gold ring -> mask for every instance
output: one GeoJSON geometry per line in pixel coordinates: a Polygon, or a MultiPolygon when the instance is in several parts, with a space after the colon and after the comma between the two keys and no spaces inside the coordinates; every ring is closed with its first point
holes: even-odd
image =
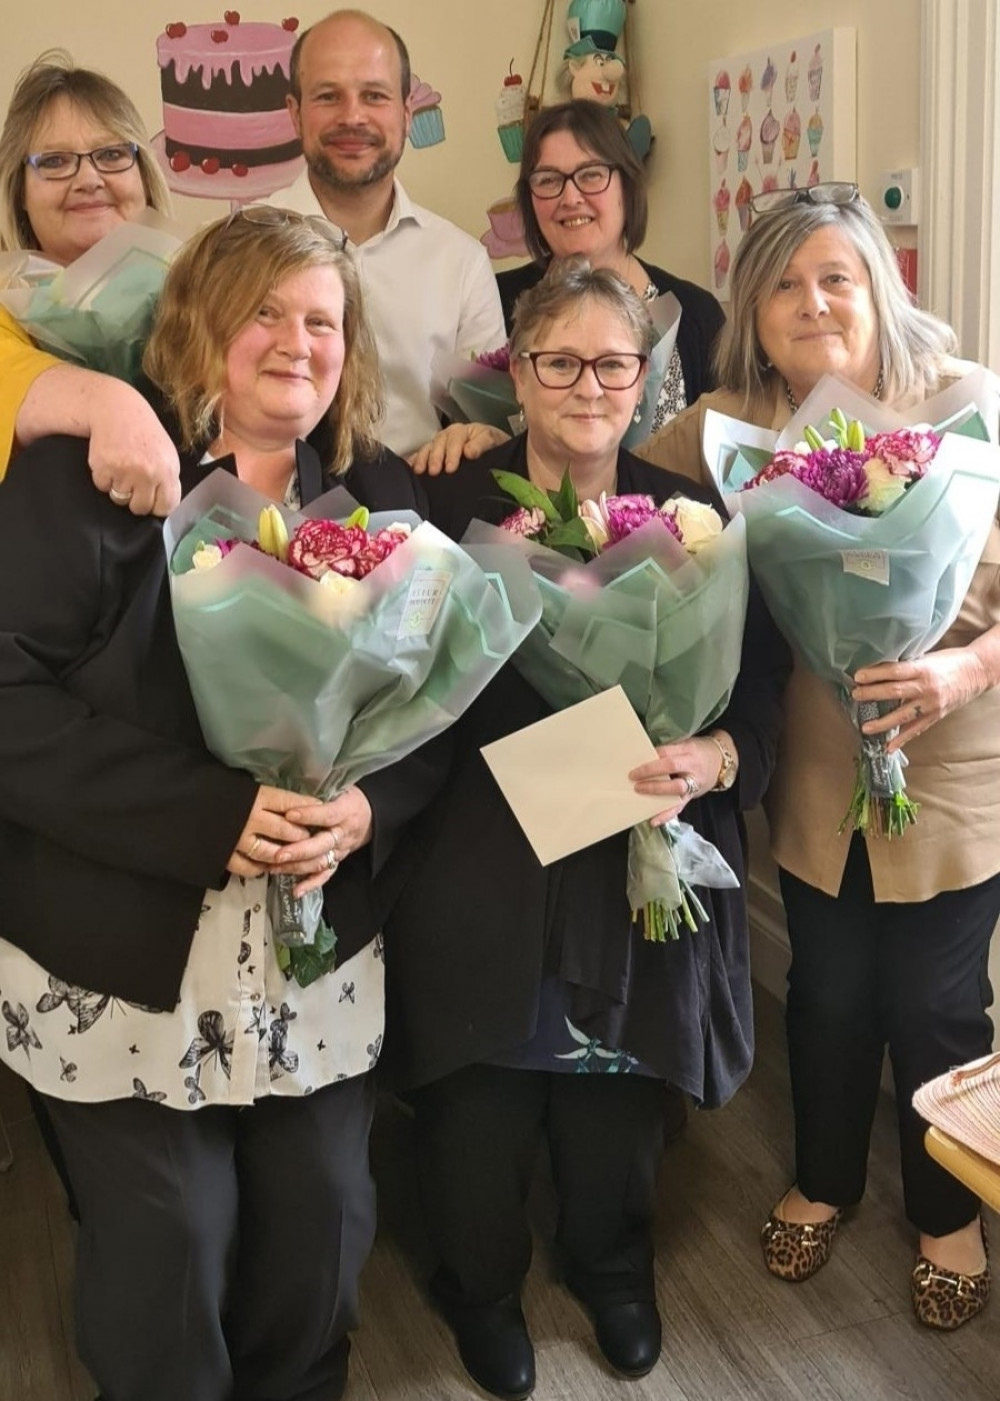
{"type": "Polygon", "coordinates": [[[688,798],[693,797],[698,790],[699,784],[692,774],[684,775],[684,782],[686,794],[688,798]]]}
{"type": "Polygon", "coordinates": [[[109,497],[116,505],[127,505],[130,501],[133,494],[132,490],[125,492],[119,491],[116,487],[111,487],[109,491],[109,497]]]}
{"type": "Polygon", "coordinates": [[[326,853],[326,862],[327,866],[331,872],[337,869],[339,863],[336,857],[333,848],[326,853]]]}
{"type": "Polygon", "coordinates": [[[256,852],[261,843],[261,837],[256,835],[249,849],[246,854],[248,860],[253,860],[256,852]]]}

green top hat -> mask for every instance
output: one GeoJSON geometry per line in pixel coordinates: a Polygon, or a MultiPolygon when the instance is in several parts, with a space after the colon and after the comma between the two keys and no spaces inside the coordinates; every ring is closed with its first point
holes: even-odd
{"type": "Polygon", "coordinates": [[[581,58],[597,54],[617,59],[625,68],[625,61],[621,54],[617,53],[612,45],[607,47],[598,45],[592,37],[588,36],[568,46],[563,55],[563,60],[569,60],[575,58],[581,58]]]}

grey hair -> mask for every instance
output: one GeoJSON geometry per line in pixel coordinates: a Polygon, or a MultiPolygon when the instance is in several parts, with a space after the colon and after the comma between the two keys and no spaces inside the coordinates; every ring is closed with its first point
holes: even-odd
{"type": "Polygon", "coordinates": [[[170,212],[169,192],[136,107],[120,87],[104,74],[76,66],[69,54],[55,48],[44,53],[19,75],[0,135],[0,246],[10,250],[39,248],[38,242],[24,208],[25,158],[29,153],[34,130],[51,105],[62,96],[108,130],[118,140],[132,142],[138,147],[137,161],[148,205],[162,213],[170,212]]]}
{"type": "Polygon", "coordinates": [[[656,334],[644,303],[631,286],[615,272],[607,268],[594,268],[585,257],[576,256],[564,259],[553,259],[545,275],[538,283],[522,292],[515,305],[510,342],[511,356],[529,348],[529,343],[543,327],[577,308],[584,301],[593,301],[611,311],[634,340],[639,351],[647,355],[656,341],[656,334]]]}
{"type": "Polygon", "coordinates": [[[947,357],[955,352],[957,342],[953,330],[943,321],[913,305],[883,227],[867,202],[860,198],[846,205],[800,203],[759,217],[738,248],[732,267],[729,314],[713,355],[719,386],[744,395],[747,402],[765,400],[773,385],[774,373],[757,334],[756,313],[774,294],[795,252],[811,234],[830,227],[846,235],[868,271],[878,328],[880,358],[886,398],[891,400],[909,393],[934,391],[947,357]]]}

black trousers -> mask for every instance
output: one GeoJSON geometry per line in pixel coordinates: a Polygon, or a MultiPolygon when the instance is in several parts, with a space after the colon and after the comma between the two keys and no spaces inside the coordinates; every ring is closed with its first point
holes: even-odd
{"type": "Polygon", "coordinates": [[[986,1010],[992,1000],[987,968],[990,939],[1000,913],[1000,875],[965,890],[946,892],[921,903],[875,903],[865,842],[857,835],[852,842],[839,896],[832,898],[781,870],[780,877],[792,951],[786,1018],[795,1124],[797,1184],[807,1198],[846,1207],[863,1196],[884,1051],[887,1045],[895,1082],[905,1208],[908,1219],[919,1231],[938,1237],[967,1225],[980,1209],[976,1198],[928,1156],[922,1144],[926,1125],[912,1107],[912,1094],[923,1082],[991,1050],[992,1026],[986,1010]]]}
{"type": "Polygon", "coordinates": [[[455,1303],[490,1303],[519,1290],[531,1260],[531,1236],[525,1206],[540,1138],[546,1131],[560,1208],[557,1235],[571,1289],[591,1305],[654,1299],[652,1227],[656,1177],[663,1144],[663,1085],[659,1080],[635,1075],[564,1074],[476,1065],[424,1087],[414,1094],[418,1180],[428,1229],[443,1268],[439,1277],[455,1303]]]}
{"type": "Polygon", "coordinates": [[[244,1109],[214,1106],[186,1113],[136,1099],[92,1104],[46,1099],[82,1214],[77,1248],[76,1301],[79,1353],[108,1401],[337,1401],[346,1386],[350,1329],[358,1322],[358,1277],[374,1238],[374,1189],[368,1167],[368,1137],[374,1100],[370,1075],[330,1085],[305,1098],[270,1097],[244,1109]]]}

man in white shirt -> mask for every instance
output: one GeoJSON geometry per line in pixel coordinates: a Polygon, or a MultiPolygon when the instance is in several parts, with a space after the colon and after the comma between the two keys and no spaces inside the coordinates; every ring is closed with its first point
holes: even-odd
{"type": "Polygon", "coordinates": [[[333,12],[301,35],[293,54],[289,109],[302,141],[307,170],[291,188],[276,192],[271,202],[303,213],[322,214],[343,231],[362,271],[366,305],[377,341],[387,399],[382,438],[397,453],[408,455],[428,440],[440,425],[431,401],[431,362],[438,351],[468,355],[494,348],[506,340],[501,304],[488,257],[479,243],[448,221],[412,203],[394,176],[410,126],[410,65],[405,45],[396,33],[361,11],[345,10],[333,12]]]}

